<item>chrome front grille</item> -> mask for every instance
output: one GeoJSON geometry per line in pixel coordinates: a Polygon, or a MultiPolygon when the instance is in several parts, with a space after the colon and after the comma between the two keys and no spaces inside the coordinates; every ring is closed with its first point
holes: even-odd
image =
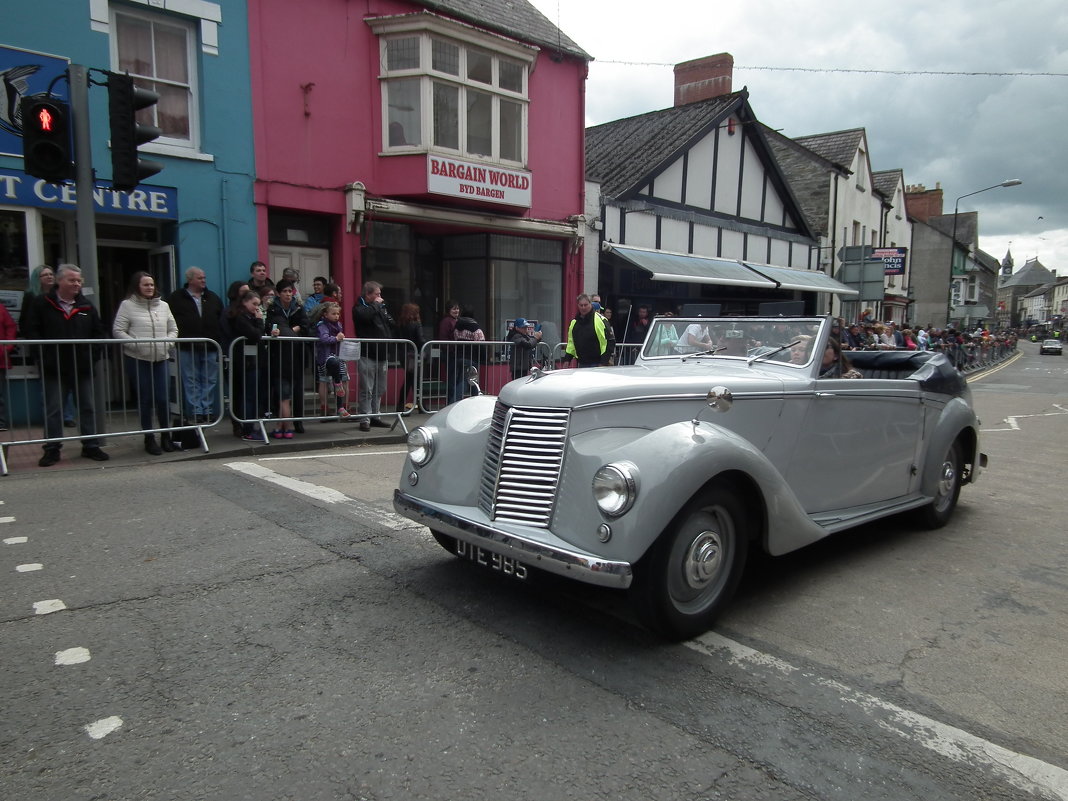
{"type": "Polygon", "coordinates": [[[511,407],[498,402],[494,411],[480,482],[479,506],[491,519],[514,522],[540,527],[548,527],[560,477],[569,421],[569,410],[511,407]]]}

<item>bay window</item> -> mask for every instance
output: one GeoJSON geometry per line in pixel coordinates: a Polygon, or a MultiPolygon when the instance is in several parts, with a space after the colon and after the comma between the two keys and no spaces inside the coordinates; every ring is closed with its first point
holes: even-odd
{"type": "Polygon", "coordinates": [[[536,51],[517,42],[479,32],[430,15],[370,20],[371,26],[380,37],[384,152],[436,151],[523,166],[526,158],[527,116],[527,79],[536,51]]]}

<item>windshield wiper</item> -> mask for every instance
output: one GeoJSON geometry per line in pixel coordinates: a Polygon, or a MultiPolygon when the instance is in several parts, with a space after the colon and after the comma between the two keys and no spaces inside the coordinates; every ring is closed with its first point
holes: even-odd
{"type": "Polygon", "coordinates": [[[726,346],[715,346],[707,350],[690,353],[683,355],[683,361],[689,358],[697,356],[714,355],[719,352],[726,349],[726,346]]]}
{"type": "Polygon", "coordinates": [[[803,341],[799,339],[791,343],[781,345],[781,346],[768,352],[751,357],[747,361],[747,367],[756,361],[766,359],[796,345],[800,344],[803,341]]]}

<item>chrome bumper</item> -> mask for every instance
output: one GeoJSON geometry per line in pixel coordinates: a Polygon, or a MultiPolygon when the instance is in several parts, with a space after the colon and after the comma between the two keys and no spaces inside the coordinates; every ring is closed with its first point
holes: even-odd
{"type": "Polygon", "coordinates": [[[524,538],[518,535],[463,518],[414,498],[396,489],[393,501],[394,509],[400,514],[438,532],[446,534],[491,552],[512,558],[526,565],[586,583],[613,588],[628,588],[632,579],[631,563],[606,560],[594,555],[524,538]]]}

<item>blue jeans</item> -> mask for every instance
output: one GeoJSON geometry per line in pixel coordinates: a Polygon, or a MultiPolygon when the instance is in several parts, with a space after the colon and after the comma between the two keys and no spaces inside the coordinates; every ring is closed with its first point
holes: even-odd
{"type": "Polygon", "coordinates": [[[152,425],[152,414],[155,410],[161,428],[170,428],[170,418],[168,396],[168,361],[164,360],[152,362],[123,355],[127,376],[137,392],[137,402],[139,414],[139,422],[142,429],[151,429],[157,427],[152,425]]]}
{"type": "Polygon", "coordinates": [[[190,346],[179,347],[177,352],[183,395],[183,412],[185,416],[202,415],[211,417],[215,416],[218,381],[218,354],[213,346],[208,343],[195,343],[190,346]]]}
{"type": "MultiPolygon", "coordinates": [[[[42,374],[42,383],[45,406],[45,437],[52,440],[63,436],[63,412],[64,400],[68,394],[72,394],[77,405],[81,435],[90,437],[82,440],[82,447],[86,449],[100,446],[98,440],[90,435],[97,434],[94,399],[95,384],[92,372],[59,375],[46,373],[42,374]]],[[[62,442],[50,441],[43,446],[45,450],[58,450],[62,448],[62,442]]]]}

